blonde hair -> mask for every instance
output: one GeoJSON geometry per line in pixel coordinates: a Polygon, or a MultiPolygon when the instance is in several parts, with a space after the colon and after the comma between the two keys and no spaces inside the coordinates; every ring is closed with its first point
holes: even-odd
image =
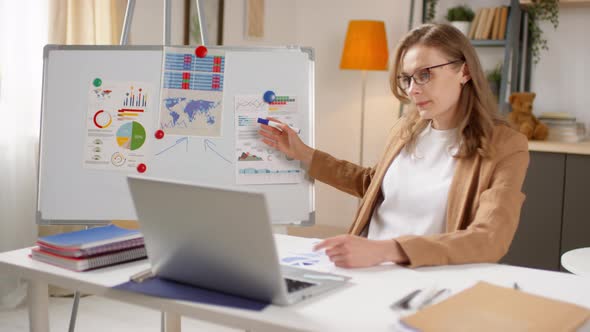
{"type": "MultiPolygon", "coordinates": [[[[489,86],[475,50],[468,39],[457,29],[449,25],[441,24],[424,24],[410,31],[399,43],[395,54],[393,71],[390,77],[390,83],[393,94],[403,103],[407,104],[411,102],[408,96],[397,84],[397,77],[401,74],[402,66],[402,60],[408,50],[417,45],[433,48],[443,53],[449,61],[460,60],[464,61],[451,65],[456,71],[464,62],[467,66],[471,79],[464,84],[458,102],[458,111],[462,118],[458,126],[458,130],[462,141],[458,152],[455,156],[459,158],[473,157],[476,153],[484,157],[490,157],[494,152],[490,142],[495,124],[508,124],[499,113],[497,104],[489,86]]],[[[430,122],[421,118],[416,107],[411,107],[401,128],[401,139],[405,141],[407,147],[410,151],[414,150],[417,136],[430,122]]]]}

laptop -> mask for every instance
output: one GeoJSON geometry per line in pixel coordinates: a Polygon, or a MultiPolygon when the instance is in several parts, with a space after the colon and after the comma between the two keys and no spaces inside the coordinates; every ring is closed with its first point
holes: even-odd
{"type": "Polygon", "coordinates": [[[288,305],[344,285],[349,278],[343,276],[280,265],[272,231],[269,212],[264,193],[190,184],[166,180],[128,177],[128,182],[153,274],[161,278],[279,305],[288,305]]]}

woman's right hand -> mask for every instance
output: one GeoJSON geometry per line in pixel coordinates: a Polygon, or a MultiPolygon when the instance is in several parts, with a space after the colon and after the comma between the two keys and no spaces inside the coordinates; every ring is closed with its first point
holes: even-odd
{"type": "Polygon", "coordinates": [[[268,119],[281,124],[280,126],[282,130],[277,129],[267,125],[261,124],[261,130],[257,131],[263,137],[262,141],[269,146],[279,150],[290,158],[301,161],[307,168],[310,165],[314,149],[306,145],[301,139],[296,132],[292,130],[289,126],[276,119],[269,117],[268,119]]]}

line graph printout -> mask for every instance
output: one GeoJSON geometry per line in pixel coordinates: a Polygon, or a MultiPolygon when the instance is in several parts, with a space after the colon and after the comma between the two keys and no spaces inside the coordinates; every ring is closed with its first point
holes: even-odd
{"type": "Polygon", "coordinates": [[[225,58],[223,51],[209,50],[208,55],[200,59],[194,55],[192,47],[165,47],[162,67],[160,119],[160,128],[168,134],[190,136],[221,137],[222,119],[222,105],[224,80],[225,58]]]}
{"type": "Polygon", "coordinates": [[[262,137],[257,133],[261,125],[257,123],[257,119],[272,116],[283,122],[293,126],[298,126],[296,97],[288,97],[291,101],[287,104],[275,105],[265,103],[259,95],[236,95],[235,100],[235,134],[236,140],[235,144],[236,178],[236,184],[254,184],[300,183],[303,179],[303,171],[300,166],[300,162],[289,158],[284,154],[262,142],[262,137]],[[268,111],[271,107],[275,109],[272,113],[268,111]]]}
{"type": "Polygon", "coordinates": [[[100,78],[95,78],[91,81],[88,98],[88,108],[86,120],[86,136],[83,165],[84,168],[105,170],[131,171],[135,172],[138,165],[148,163],[150,147],[147,138],[149,128],[153,128],[154,122],[156,117],[154,103],[151,97],[155,91],[154,87],[144,82],[125,82],[104,80],[100,78]]]}

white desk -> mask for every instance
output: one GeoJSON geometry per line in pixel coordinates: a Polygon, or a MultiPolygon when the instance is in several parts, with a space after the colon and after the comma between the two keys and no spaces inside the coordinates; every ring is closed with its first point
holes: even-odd
{"type": "Polygon", "coordinates": [[[561,258],[561,265],[566,269],[574,274],[587,277],[590,276],[590,247],[586,248],[582,248],[571,250],[563,254],[561,258]]]}
{"type": "MultiPolygon", "coordinates": [[[[566,301],[590,308],[590,284],[587,279],[570,274],[493,264],[482,264],[421,268],[413,270],[393,265],[385,265],[373,268],[349,270],[334,268],[334,272],[348,275],[353,278],[349,286],[288,307],[270,306],[260,312],[250,311],[150,297],[111,289],[111,287],[126,281],[131,275],[148,267],[146,260],[82,273],[72,272],[29,259],[30,248],[0,253],[0,274],[10,273],[30,280],[32,284],[29,300],[31,331],[48,331],[47,285],[52,284],[172,313],[172,322],[184,316],[252,331],[395,331],[398,314],[388,309],[391,303],[416,288],[435,284],[451,288],[455,292],[470,286],[480,279],[499,285],[511,287],[515,281],[524,291],[566,301]]],[[[301,245],[303,239],[281,235],[276,235],[280,255],[301,245]]],[[[581,330],[590,331],[589,322],[581,330]]]]}

